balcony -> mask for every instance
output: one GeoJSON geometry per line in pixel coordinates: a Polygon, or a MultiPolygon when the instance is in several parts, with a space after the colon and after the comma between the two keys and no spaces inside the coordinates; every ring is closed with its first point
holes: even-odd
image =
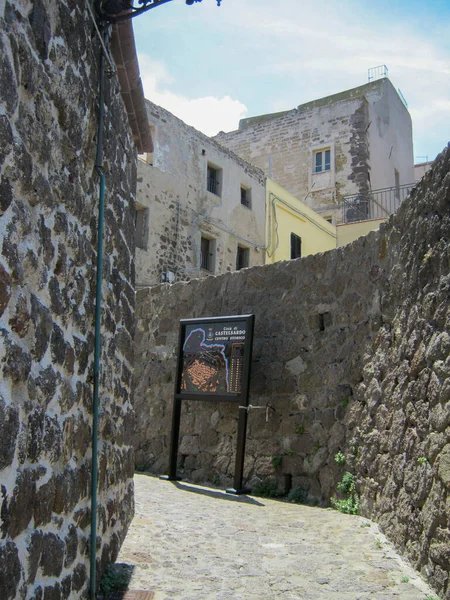
{"type": "Polygon", "coordinates": [[[375,219],[387,219],[391,214],[395,213],[404,199],[410,192],[415,187],[416,183],[413,183],[375,190],[372,190],[366,194],[357,194],[344,196],[342,202],[342,223],[352,223],[375,219]]]}

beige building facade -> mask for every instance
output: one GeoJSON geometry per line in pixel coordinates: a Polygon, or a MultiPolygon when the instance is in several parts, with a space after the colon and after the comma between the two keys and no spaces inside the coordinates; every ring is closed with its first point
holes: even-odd
{"type": "Polygon", "coordinates": [[[170,283],[219,274],[249,266],[264,264],[265,233],[265,176],[262,170],[249,164],[213,140],[186,124],[166,110],[146,100],[148,118],[150,123],[154,145],[153,153],[141,155],[138,166],[138,178],[136,224],[136,287],[145,287],[162,282],[170,283]]]}
{"type": "MultiPolygon", "coordinates": [[[[264,170],[265,174],[335,225],[343,221],[342,201],[345,196],[353,194],[367,195],[373,191],[388,188],[400,189],[403,185],[414,183],[414,168],[411,118],[406,107],[389,79],[382,78],[362,86],[304,104],[290,111],[245,119],[241,121],[238,130],[227,133],[221,132],[214,138],[246,160],[264,170]]],[[[374,218],[367,209],[365,218],[374,218]]],[[[394,201],[401,194],[393,192],[394,201]]]]}

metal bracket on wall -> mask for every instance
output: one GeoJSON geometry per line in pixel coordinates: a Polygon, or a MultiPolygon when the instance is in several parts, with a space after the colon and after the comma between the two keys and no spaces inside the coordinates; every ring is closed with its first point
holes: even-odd
{"type": "Polygon", "coordinates": [[[275,409],[271,404],[267,403],[265,406],[253,405],[249,404],[248,406],[239,406],[239,409],[244,409],[248,412],[252,409],[266,409],[266,424],[268,421],[269,413],[269,409],[274,411],[275,413],[275,409]]]}

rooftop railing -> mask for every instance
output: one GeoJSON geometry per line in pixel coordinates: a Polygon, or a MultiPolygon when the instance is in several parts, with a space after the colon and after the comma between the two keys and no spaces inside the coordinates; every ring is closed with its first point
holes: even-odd
{"type": "Polygon", "coordinates": [[[404,199],[417,184],[412,183],[376,190],[372,190],[366,194],[362,193],[345,196],[342,201],[342,223],[352,223],[367,220],[388,218],[391,214],[395,213],[404,199]]]}

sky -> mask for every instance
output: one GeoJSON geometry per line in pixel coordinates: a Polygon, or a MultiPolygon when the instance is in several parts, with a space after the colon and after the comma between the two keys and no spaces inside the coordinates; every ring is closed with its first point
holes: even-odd
{"type": "Polygon", "coordinates": [[[321,0],[223,0],[219,8],[214,0],[206,0],[187,7],[184,0],[172,0],[134,19],[135,38],[145,95],[151,101],[162,106],[190,125],[209,135],[237,129],[241,118],[292,109],[303,103],[367,83],[369,67],[387,65],[390,80],[406,99],[413,123],[414,155],[416,163],[433,160],[450,140],[450,0],[321,0]]]}

